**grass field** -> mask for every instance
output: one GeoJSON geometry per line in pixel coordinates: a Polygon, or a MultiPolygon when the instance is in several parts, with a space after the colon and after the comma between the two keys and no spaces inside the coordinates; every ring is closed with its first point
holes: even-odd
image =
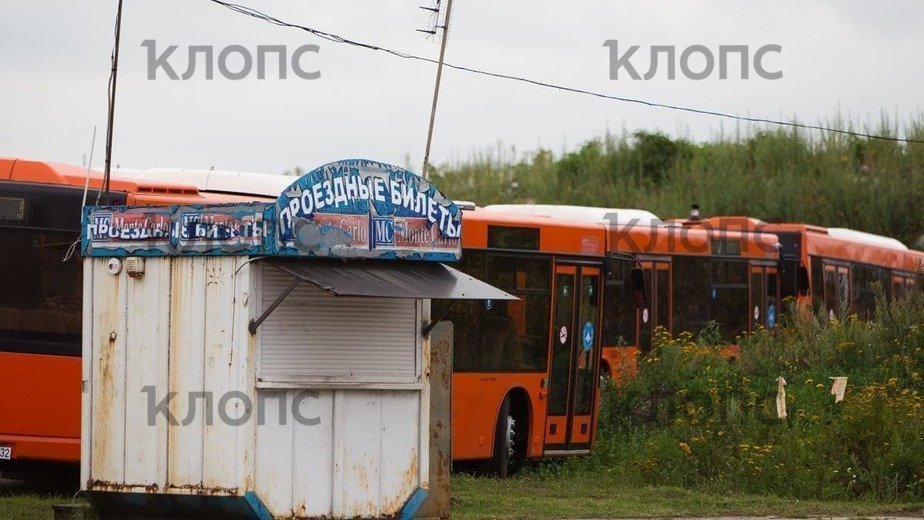
{"type": "Polygon", "coordinates": [[[45,481],[51,484],[44,483],[39,479],[32,481],[22,481],[0,480],[0,520],[49,520],[54,518],[52,505],[77,503],[86,504],[83,500],[74,498],[77,488],[77,483],[63,482],[59,479],[46,477],[45,481]]]}
{"type": "Polygon", "coordinates": [[[19,492],[6,492],[0,491],[0,518],[7,520],[50,520],[54,518],[52,506],[58,504],[69,504],[73,502],[70,496],[50,494],[38,494],[19,492]]]}
{"type": "Polygon", "coordinates": [[[924,503],[830,502],[803,501],[786,498],[729,493],[723,494],[702,492],[679,488],[659,486],[636,486],[597,475],[588,474],[576,478],[552,477],[523,477],[504,480],[463,476],[454,477],[452,484],[453,518],[470,519],[511,518],[525,519],[540,518],[656,518],[686,516],[767,516],[808,517],[831,516],[863,517],[883,515],[920,516],[924,513],[924,503]]]}
{"type": "MultiPolygon", "coordinates": [[[[457,475],[452,480],[452,518],[465,519],[513,518],[521,519],[650,517],[655,518],[683,516],[773,516],[806,517],[834,516],[865,517],[880,515],[924,516],[924,503],[879,503],[859,501],[843,502],[826,502],[804,501],[768,496],[709,493],[664,486],[634,486],[616,479],[589,474],[578,477],[550,476],[526,476],[503,480],[457,475]]],[[[73,502],[71,493],[61,488],[43,489],[21,484],[5,482],[0,488],[0,519],[31,520],[49,520],[53,518],[52,505],[73,502]]]]}

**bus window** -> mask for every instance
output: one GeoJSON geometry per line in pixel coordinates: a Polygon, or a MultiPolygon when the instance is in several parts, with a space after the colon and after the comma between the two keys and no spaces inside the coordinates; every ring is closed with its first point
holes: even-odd
{"type": "Polygon", "coordinates": [[[594,332],[598,329],[597,325],[599,293],[599,276],[589,274],[585,268],[582,279],[580,314],[578,324],[581,328],[575,332],[579,334],[580,341],[574,341],[576,355],[578,356],[575,391],[575,414],[582,415],[590,413],[593,401],[595,359],[600,356],[594,332]]]}
{"type": "Polygon", "coordinates": [[[804,296],[808,287],[805,271],[800,262],[802,254],[802,234],[797,232],[775,232],[779,239],[780,269],[779,276],[780,298],[794,298],[798,296],[804,296]]]}
{"type": "Polygon", "coordinates": [[[688,257],[678,256],[673,259],[673,279],[674,283],[673,306],[673,318],[674,332],[678,333],[686,331],[696,334],[702,331],[706,326],[709,320],[710,298],[710,286],[709,279],[702,274],[710,271],[709,258],[699,257],[688,257]]]}
{"type": "Polygon", "coordinates": [[[854,312],[863,319],[872,319],[875,310],[876,300],[879,291],[888,291],[887,278],[887,270],[867,265],[852,264],[851,271],[853,279],[851,299],[854,312]]]}
{"type": "Polygon", "coordinates": [[[432,315],[434,319],[439,316],[444,316],[444,319],[454,323],[453,334],[453,369],[461,371],[475,370],[483,362],[481,358],[481,338],[480,331],[483,318],[483,308],[484,302],[473,300],[433,300],[432,307],[432,315]],[[445,308],[451,305],[449,312],[444,315],[445,308]],[[467,322],[471,326],[462,326],[467,322]]]}
{"type": "Polygon", "coordinates": [[[494,256],[487,256],[485,263],[485,270],[484,274],[485,280],[491,280],[489,283],[508,292],[516,289],[516,272],[514,259],[510,257],[494,256]]]}
{"type": "Polygon", "coordinates": [[[512,358],[505,363],[506,370],[523,371],[545,371],[547,362],[547,339],[549,311],[549,294],[520,294],[521,301],[509,303],[518,303],[524,314],[519,322],[515,322],[516,336],[513,346],[510,350],[512,358]]]}
{"type": "Polygon", "coordinates": [[[669,268],[659,268],[657,271],[657,303],[656,307],[657,317],[656,325],[664,328],[669,331],[671,330],[670,313],[670,274],[671,272],[669,268]]]}
{"type": "MultiPolygon", "coordinates": [[[[460,268],[463,272],[486,280],[521,299],[510,301],[460,301],[453,304],[445,318],[454,322],[454,371],[517,372],[540,372],[546,370],[550,292],[551,263],[548,258],[486,255],[482,252],[465,251],[460,268]]],[[[440,316],[451,302],[434,301],[433,316],[440,316]]]]}
{"type": "Polygon", "coordinates": [[[779,285],[779,275],[771,270],[768,270],[767,278],[766,311],[766,315],[765,322],[768,328],[775,328],[780,314],[779,285]]]}
{"type": "Polygon", "coordinates": [[[535,228],[496,226],[492,225],[488,227],[488,247],[494,249],[539,250],[540,230],[535,228]]]}
{"type": "Polygon", "coordinates": [[[654,328],[654,303],[656,300],[656,293],[657,289],[653,283],[652,272],[652,268],[650,263],[645,263],[644,270],[644,284],[647,289],[645,307],[641,310],[640,329],[639,347],[642,353],[646,353],[650,352],[652,347],[652,332],[654,328]]]}
{"type": "Polygon", "coordinates": [[[712,283],[710,290],[711,303],[709,319],[716,321],[725,341],[734,341],[738,335],[748,330],[749,316],[749,304],[748,267],[746,262],[738,260],[712,259],[712,283]]]}
{"type": "Polygon", "coordinates": [[[551,380],[560,384],[552,384],[549,393],[549,403],[547,413],[551,415],[564,415],[567,411],[568,390],[567,375],[570,370],[571,352],[571,335],[576,331],[572,331],[574,306],[575,274],[558,274],[556,282],[556,294],[554,326],[552,336],[553,349],[552,356],[551,380]]]}
{"type": "Polygon", "coordinates": [[[798,257],[787,257],[780,259],[781,274],[780,281],[781,292],[784,297],[795,297],[802,294],[801,287],[799,280],[799,261],[798,257]]]}
{"type": "Polygon", "coordinates": [[[632,299],[630,273],[635,264],[628,260],[611,260],[604,284],[604,303],[602,341],[604,346],[623,346],[634,345],[636,340],[636,308],[632,299]]]}
{"type": "Polygon", "coordinates": [[[838,267],[837,272],[838,296],[843,317],[852,312],[852,306],[849,299],[850,293],[849,272],[846,267],[838,267]]]}
{"type": "Polygon", "coordinates": [[[811,290],[813,310],[816,314],[822,311],[828,314],[828,308],[826,302],[826,283],[823,268],[823,263],[821,259],[813,256],[810,260],[811,268],[811,290]]]}
{"type": "Polygon", "coordinates": [[[751,284],[750,288],[751,300],[749,309],[751,313],[750,318],[750,328],[752,332],[760,326],[770,329],[774,328],[777,324],[779,314],[779,274],[776,266],[760,266],[756,265],[751,267],[751,284]]]}
{"type": "Polygon", "coordinates": [[[517,279],[516,290],[531,290],[548,291],[550,282],[550,263],[548,258],[516,258],[517,270],[517,279]]]}
{"type": "Polygon", "coordinates": [[[840,315],[840,310],[837,299],[837,289],[836,272],[833,266],[826,266],[824,274],[824,300],[828,317],[832,319],[840,315]]]}
{"type": "Polygon", "coordinates": [[[652,337],[656,328],[660,326],[666,328],[669,332],[671,327],[670,320],[670,262],[663,260],[643,261],[644,278],[647,295],[647,307],[642,309],[641,313],[640,350],[646,353],[652,349],[652,337]]]}
{"type": "Polygon", "coordinates": [[[849,272],[847,267],[830,264],[824,264],[824,298],[827,314],[830,319],[836,318],[843,319],[849,314],[849,272]]]}
{"type": "Polygon", "coordinates": [[[23,352],[80,355],[82,269],[79,255],[72,255],[66,263],[64,259],[70,246],[76,238],[76,232],[58,231],[24,228],[0,228],[0,248],[7,253],[0,255],[0,335],[4,340],[4,348],[23,352]]]}
{"type": "Polygon", "coordinates": [[[914,275],[908,274],[897,274],[892,277],[892,291],[894,300],[902,299],[908,296],[916,285],[916,279],[914,275]]]}
{"type": "MultiPolygon", "coordinates": [[[[453,370],[472,370],[478,367],[481,356],[481,337],[480,333],[485,302],[473,300],[433,300],[431,314],[435,320],[442,316],[446,320],[452,321],[455,325],[453,332],[453,370]]],[[[466,251],[456,268],[465,273],[478,278],[483,276],[485,254],[477,251],[472,252],[466,251]]]]}

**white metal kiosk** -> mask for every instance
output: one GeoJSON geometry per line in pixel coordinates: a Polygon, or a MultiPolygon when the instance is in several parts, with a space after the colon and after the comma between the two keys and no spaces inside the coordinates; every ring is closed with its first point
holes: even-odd
{"type": "Polygon", "coordinates": [[[325,165],[298,178],[272,203],[171,207],[102,207],[85,209],[82,242],[84,269],[82,487],[103,517],[226,518],[369,518],[414,516],[428,489],[429,423],[429,298],[509,299],[513,297],[440,263],[459,259],[462,212],[427,181],[401,168],[366,160],[348,160],[325,165]]]}

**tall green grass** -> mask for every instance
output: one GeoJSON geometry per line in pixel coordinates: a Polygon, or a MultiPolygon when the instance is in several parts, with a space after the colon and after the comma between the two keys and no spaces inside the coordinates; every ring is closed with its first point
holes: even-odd
{"type": "Polygon", "coordinates": [[[916,291],[903,301],[879,303],[876,320],[869,323],[851,317],[842,322],[798,314],[774,334],[763,330],[741,340],[740,360],[730,364],[717,350],[700,344],[688,333],[674,339],[662,331],[651,354],[641,360],[637,378],[621,386],[607,389],[602,403],[596,453],[589,458],[539,467],[533,471],[593,471],[612,474],[639,484],[675,485],[709,490],[762,493],[806,499],[867,499],[881,501],[924,500],[924,291],[916,291]],[[777,380],[780,376],[786,380],[787,417],[781,420],[776,413],[777,380]],[[848,376],[845,400],[837,404],[830,391],[833,376],[848,376]]]}
{"type": "MultiPolygon", "coordinates": [[[[706,214],[745,214],[772,221],[799,221],[828,226],[847,227],[895,237],[913,246],[924,232],[924,145],[858,138],[835,134],[820,137],[802,130],[776,130],[722,137],[700,144],[645,132],[618,136],[608,135],[584,143],[579,149],[558,155],[544,149],[522,154],[499,145],[494,149],[474,153],[466,160],[437,167],[434,173],[441,190],[453,198],[474,201],[480,204],[522,202],[646,208],[663,217],[686,216],[692,203],[699,203],[706,214]]],[[[901,133],[909,138],[924,139],[924,119],[912,123],[901,133]]],[[[898,135],[900,128],[886,120],[871,132],[884,135],[898,135]]]]}

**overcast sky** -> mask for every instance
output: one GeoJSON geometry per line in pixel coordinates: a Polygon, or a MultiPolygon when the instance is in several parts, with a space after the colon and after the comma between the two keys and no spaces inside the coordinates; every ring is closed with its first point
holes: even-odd
{"type": "MultiPolygon", "coordinates": [[[[921,115],[924,78],[924,2],[917,0],[874,2],[858,0],[791,1],[521,1],[455,0],[447,62],[619,95],[752,116],[826,122],[838,115],[861,124],[878,122],[882,113],[907,120],[921,115]],[[608,40],[618,40],[620,49],[640,45],[630,62],[644,75],[651,45],[673,45],[679,53],[689,45],[702,44],[716,52],[720,45],[748,45],[752,53],[765,44],[780,44],[783,52],[766,56],[767,69],[783,71],[782,80],[761,79],[751,67],[749,80],[740,79],[735,65],[730,80],[719,80],[718,73],[698,82],[681,75],[668,81],[664,63],[652,80],[610,79],[608,40]]],[[[207,0],[125,0],[113,161],[126,168],[167,167],[209,168],[277,173],[297,165],[310,168],[335,159],[362,157],[404,165],[408,155],[417,170],[423,157],[435,66],[334,43],[237,14],[207,0]],[[263,81],[254,74],[236,82],[222,77],[216,67],[214,80],[207,80],[201,62],[192,79],[172,81],[160,69],[156,80],[148,80],[147,50],[140,43],[155,39],[158,54],[171,45],[180,46],[167,61],[181,75],[186,69],[189,45],[212,45],[218,51],[236,43],[255,54],[258,45],[285,45],[290,53],[305,43],[318,44],[320,53],[304,55],[303,68],[322,72],[319,80],[301,79],[288,67],[288,79],[280,80],[273,65],[263,81]]],[[[106,116],[106,90],[116,1],[2,0],[0,10],[0,154],[79,164],[89,150],[93,125],[98,127],[94,165],[102,165],[106,116]]],[[[522,152],[542,146],[560,152],[606,132],[660,131],[701,141],[735,131],[736,123],[709,117],[609,101],[448,70],[444,72],[431,160],[439,164],[503,143],[522,152]]],[[[418,8],[435,0],[384,1],[364,0],[237,0],[281,19],[435,59],[440,49],[436,40],[414,30],[430,25],[428,14],[418,8]]]]}

